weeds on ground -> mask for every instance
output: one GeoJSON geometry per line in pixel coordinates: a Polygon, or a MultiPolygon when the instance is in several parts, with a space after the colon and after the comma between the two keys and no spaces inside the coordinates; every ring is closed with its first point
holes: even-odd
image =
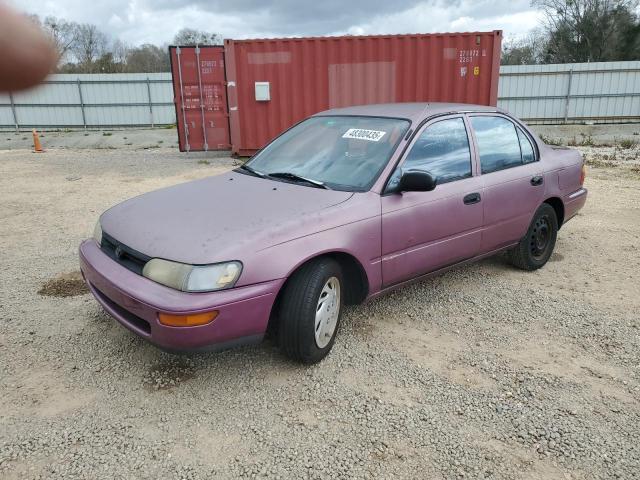
{"type": "Polygon", "coordinates": [[[597,168],[615,168],[619,165],[610,160],[616,160],[615,152],[612,156],[606,155],[597,155],[593,157],[587,156],[585,154],[585,161],[586,165],[597,168]]]}
{"type": "Polygon", "coordinates": [[[167,124],[169,125],[165,125],[159,128],[168,129],[172,129],[176,128],[176,124],[167,124]]]}
{"type": "Polygon", "coordinates": [[[197,163],[203,165],[210,165],[210,162],[208,160],[204,159],[200,160],[199,159],[197,163]]]}
{"type": "Polygon", "coordinates": [[[585,134],[581,132],[580,134],[582,138],[581,143],[580,141],[580,146],[594,146],[595,144],[591,135],[589,134],[585,134]]]}
{"type": "Polygon", "coordinates": [[[592,136],[581,132],[580,134],[582,138],[578,141],[575,136],[570,140],[568,141],[568,145],[573,147],[578,146],[595,146],[595,142],[593,140],[592,136]]]}
{"type": "Polygon", "coordinates": [[[102,135],[105,136],[112,136],[112,132],[103,132],[102,135]]]}
{"type": "Polygon", "coordinates": [[[538,136],[545,144],[549,145],[558,146],[562,146],[563,144],[561,139],[553,138],[542,134],[538,136]]]}
{"type": "Polygon", "coordinates": [[[639,144],[636,140],[630,139],[624,139],[619,142],[619,146],[623,149],[630,149],[635,147],[639,144]]]}

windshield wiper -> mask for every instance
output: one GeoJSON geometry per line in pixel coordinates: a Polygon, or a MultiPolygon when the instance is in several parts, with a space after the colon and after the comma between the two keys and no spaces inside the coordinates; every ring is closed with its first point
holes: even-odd
{"type": "Polygon", "coordinates": [[[267,174],[268,177],[281,178],[296,181],[300,181],[305,182],[317,188],[321,188],[331,190],[326,184],[320,181],[311,179],[289,172],[275,172],[267,174]]]}
{"type": "Polygon", "coordinates": [[[239,168],[253,175],[261,178],[265,178],[266,176],[264,173],[260,172],[245,164],[244,164],[239,167],[239,168]]]}

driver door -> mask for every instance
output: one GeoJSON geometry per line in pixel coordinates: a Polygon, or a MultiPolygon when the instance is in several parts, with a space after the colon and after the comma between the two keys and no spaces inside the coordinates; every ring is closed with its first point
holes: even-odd
{"type": "Polygon", "coordinates": [[[383,287],[387,287],[478,255],[480,251],[483,221],[482,183],[477,171],[474,151],[471,147],[468,123],[462,114],[448,117],[441,117],[428,123],[416,136],[389,181],[386,189],[381,198],[382,206],[382,267],[383,287]],[[438,178],[436,188],[428,192],[414,192],[392,193],[397,186],[403,169],[415,169],[427,171],[438,178]]]}

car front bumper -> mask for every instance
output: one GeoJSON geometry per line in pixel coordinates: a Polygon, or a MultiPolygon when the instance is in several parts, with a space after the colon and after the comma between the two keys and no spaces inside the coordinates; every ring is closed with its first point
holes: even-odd
{"type": "Polygon", "coordinates": [[[207,351],[224,349],[243,344],[259,342],[264,336],[274,301],[284,279],[208,293],[185,293],[166,287],[128,270],[107,256],[93,239],[82,242],[79,249],[80,267],[84,278],[94,296],[104,309],[123,326],[157,346],[167,351],[207,351]],[[161,324],[157,318],[160,313],[185,315],[213,311],[219,312],[215,320],[207,325],[188,327],[174,327],[161,324]]]}

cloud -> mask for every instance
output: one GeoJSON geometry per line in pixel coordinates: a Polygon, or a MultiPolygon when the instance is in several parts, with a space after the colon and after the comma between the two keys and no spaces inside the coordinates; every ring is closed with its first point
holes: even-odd
{"type": "Polygon", "coordinates": [[[243,38],[356,34],[413,33],[504,29],[506,36],[522,36],[539,24],[540,14],[529,6],[529,0],[425,0],[365,0],[281,0],[268,3],[263,0],[236,0],[230,3],[219,0],[158,0],[111,0],[107,2],[87,2],[83,0],[13,0],[15,8],[42,16],[51,15],[83,23],[94,23],[114,39],[118,38],[130,44],[153,43],[159,44],[168,43],[180,29],[186,27],[219,33],[226,38],[243,38]]]}

